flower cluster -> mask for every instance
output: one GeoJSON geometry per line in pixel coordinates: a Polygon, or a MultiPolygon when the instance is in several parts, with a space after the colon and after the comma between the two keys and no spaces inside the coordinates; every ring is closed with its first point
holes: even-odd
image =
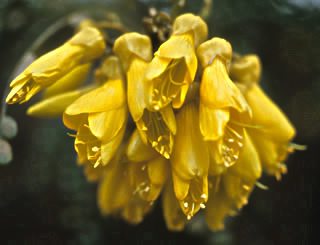
{"type": "Polygon", "coordinates": [[[281,111],[265,94],[259,85],[261,66],[258,56],[252,55],[240,56],[232,54],[232,48],[229,42],[217,37],[207,40],[208,32],[206,23],[199,17],[192,14],[184,14],[174,19],[171,35],[154,54],[149,36],[133,32],[123,34],[117,38],[112,46],[107,48],[102,31],[93,24],[82,25],[74,37],[60,47],[39,58],[11,83],[12,90],[7,98],[7,103],[25,102],[40,90],[45,89],[43,100],[29,108],[28,115],[43,117],[62,116],[65,126],[76,132],[74,145],[78,155],[78,164],[83,165],[88,181],[99,181],[98,204],[102,214],[120,216],[130,223],[139,223],[152,208],[161,193],[165,220],[170,230],[182,230],[184,225],[202,208],[208,225],[213,230],[222,229],[225,216],[233,215],[245,205],[263,171],[280,179],[288,170],[283,162],[293,149],[289,143],[295,135],[295,129],[281,111]],[[87,86],[82,85],[93,64],[97,60],[101,61],[94,74],[94,82],[87,86]]]}

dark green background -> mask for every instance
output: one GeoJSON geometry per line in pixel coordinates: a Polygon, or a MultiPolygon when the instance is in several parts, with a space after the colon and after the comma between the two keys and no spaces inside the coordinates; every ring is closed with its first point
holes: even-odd
{"type": "MultiPolygon", "coordinates": [[[[14,154],[14,160],[10,165],[0,166],[0,244],[131,244],[135,245],[150,244],[185,244],[189,243],[208,244],[318,244],[312,236],[316,231],[316,205],[314,201],[318,193],[319,166],[320,112],[320,1],[240,0],[214,0],[212,15],[208,23],[211,36],[223,37],[230,41],[234,50],[242,54],[255,53],[261,57],[263,68],[263,76],[261,85],[285,112],[296,127],[297,131],[296,143],[308,145],[308,151],[297,152],[287,160],[289,172],[280,183],[271,177],[263,176],[261,182],[271,188],[267,192],[256,188],[251,197],[249,203],[237,217],[227,220],[225,232],[212,233],[206,229],[202,219],[194,219],[194,223],[181,233],[170,233],[166,228],[159,203],[153,212],[139,226],[129,226],[120,220],[101,217],[96,206],[96,185],[87,183],[80,168],[76,166],[72,138],[68,137],[60,119],[54,120],[43,120],[26,117],[25,111],[29,104],[9,106],[8,113],[19,122],[19,135],[10,141],[14,154]]],[[[140,17],[145,15],[148,4],[167,10],[170,6],[166,1],[101,1],[76,0],[34,1],[30,0],[12,1],[0,0],[0,87],[2,92],[15,65],[23,53],[42,32],[57,19],[75,10],[86,9],[94,13],[103,6],[106,10],[115,11],[128,23],[134,27],[139,26],[140,17]]],[[[70,33],[66,30],[54,39],[46,48],[50,49],[64,41],[70,33]]],[[[198,12],[200,0],[187,1],[186,11],[198,12]]]]}

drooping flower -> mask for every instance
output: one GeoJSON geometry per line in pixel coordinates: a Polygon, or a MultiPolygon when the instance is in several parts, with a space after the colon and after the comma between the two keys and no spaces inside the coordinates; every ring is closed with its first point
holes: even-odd
{"type": "Polygon", "coordinates": [[[248,87],[246,91],[245,97],[252,111],[252,124],[260,126],[256,128],[248,128],[247,130],[259,154],[263,168],[268,174],[275,175],[279,181],[281,178],[281,174],[285,174],[287,170],[286,166],[282,163],[286,158],[290,150],[291,150],[288,144],[291,141],[295,134],[295,130],[293,126],[285,115],[280,109],[263,91],[258,84],[260,78],[261,66],[259,58],[253,54],[236,59],[231,66],[231,74],[235,81],[244,84],[248,87]],[[246,68],[251,66],[251,69],[246,68]]]}
{"type": "MultiPolygon", "coordinates": [[[[78,153],[79,161],[80,163],[89,161],[96,167],[101,164],[104,166],[108,164],[116,152],[121,143],[126,128],[126,124],[128,115],[124,82],[121,78],[123,74],[119,74],[118,79],[113,78],[109,80],[102,86],[82,96],[69,106],[65,111],[63,116],[64,124],[69,128],[77,131],[75,142],[75,148],[78,153]]],[[[109,58],[121,65],[116,57],[109,58]]]]}
{"type": "Polygon", "coordinates": [[[18,102],[23,103],[29,100],[34,95],[44,88],[48,87],[66,75],[78,66],[89,62],[103,55],[106,47],[104,40],[100,32],[94,28],[88,27],[79,31],[77,34],[64,44],[56,49],[42,56],[25,69],[22,73],[11,82],[10,86],[12,89],[7,97],[6,102],[10,104],[16,103],[18,102]]]}
{"type": "Polygon", "coordinates": [[[159,154],[151,147],[145,145],[142,141],[138,131],[135,130],[124,148],[123,153],[116,155],[113,161],[112,168],[107,171],[99,188],[98,197],[98,201],[101,213],[107,215],[112,214],[121,216],[130,223],[136,224],[141,222],[146,214],[150,211],[153,206],[170,174],[170,165],[168,160],[159,154]]]}
{"type": "Polygon", "coordinates": [[[159,47],[158,51],[154,55],[153,59],[146,69],[144,78],[147,82],[148,86],[148,92],[147,105],[149,109],[157,111],[169,105],[171,101],[174,108],[180,108],[184,101],[189,87],[195,78],[198,62],[195,53],[195,48],[207,38],[207,25],[201,18],[192,14],[185,14],[176,18],[173,25],[173,33],[171,37],[159,47]]]}
{"type": "Polygon", "coordinates": [[[130,182],[134,189],[134,193],[136,193],[144,200],[149,201],[153,201],[157,199],[164,185],[168,178],[171,171],[169,161],[161,155],[160,155],[151,147],[144,144],[138,131],[139,130],[135,130],[129,140],[128,145],[126,151],[126,156],[129,162],[128,167],[128,177],[130,180],[130,182]]]}
{"type": "Polygon", "coordinates": [[[248,198],[254,187],[256,182],[260,178],[262,171],[261,164],[258,153],[250,138],[245,131],[245,139],[243,148],[239,156],[239,158],[234,165],[226,169],[226,170],[223,174],[211,176],[209,178],[209,198],[207,203],[207,207],[205,211],[206,219],[208,225],[213,231],[223,229],[225,216],[230,215],[236,215],[235,209],[240,210],[244,205],[248,203],[248,198]]]}
{"type": "Polygon", "coordinates": [[[147,89],[143,76],[145,70],[152,56],[152,51],[150,39],[146,36],[135,33],[129,33],[123,35],[116,40],[114,46],[114,52],[120,59],[127,74],[127,92],[129,109],[144,142],[151,145],[162,155],[169,159],[172,151],[173,143],[173,136],[176,132],[176,126],[175,117],[171,106],[168,106],[157,112],[148,111],[145,101],[146,101],[147,89]]]}
{"type": "MultiPolygon", "coordinates": [[[[199,114],[200,118],[200,130],[205,140],[209,140],[211,141],[220,139],[226,132],[227,123],[233,118],[229,117],[232,113],[239,117],[236,119],[242,122],[250,122],[250,109],[243,96],[239,90],[230,79],[228,74],[227,67],[229,65],[232,55],[232,49],[230,43],[223,39],[219,38],[214,38],[201,44],[197,50],[197,54],[202,66],[204,69],[200,89],[200,110],[199,114]]],[[[232,131],[231,126],[230,129],[232,131]]]]}
{"type": "Polygon", "coordinates": [[[121,149],[119,154],[117,154],[113,160],[114,162],[113,167],[105,173],[99,186],[97,198],[98,204],[100,211],[103,215],[111,215],[120,216],[128,222],[132,224],[137,224],[141,222],[146,214],[151,210],[153,206],[153,202],[147,201],[142,199],[138,194],[134,192],[134,189],[130,182],[130,178],[128,178],[128,167],[129,163],[126,161],[121,161],[121,149]]]}
{"type": "Polygon", "coordinates": [[[180,110],[177,115],[177,133],[175,137],[175,144],[173,150],[171,159],[172,169],[172,175],[175,194],[180,203],[181,208],[189,220],[201,207],[204,208],[208,197],[208,182],[207,180],[209,164],[209,156],[207,144],[203,141],[199,126],[199,118],[197,104],[194,100],[185,104],[180,110]]]}
{"type": "Polygon", "coordinates": [[[218,164],[222,163],[226,166],[231,166],[238,158],[243,142],[244,133],[241,123],[245,123],[250,124],[250,109],[248,105],[240,91],[230,79],[228,73],[227,68],[230,62],[232,55],[232,49],[230,43],[223,39],[219,38],[214,38],[201,44],[197,50],[197,54],[202,66],[204,69],[200,89],[200,103],[199,112],[201,133],[205,141],[210,141],[209,146],[218,164]]]}

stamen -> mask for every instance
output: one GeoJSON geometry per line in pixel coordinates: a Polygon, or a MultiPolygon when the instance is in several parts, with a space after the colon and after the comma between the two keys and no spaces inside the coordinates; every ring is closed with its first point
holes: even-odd
{"type": "Polygon", "coordinates": [[[156,147],[158,144],[158,142],[154,141],[152,143],[152,147],[156,147]]]}
{"type": "Polygon", "coordinates": [[[204,209],[205,208],[206,208],[205,204],[201,203],[200,206],[200,208],[204,209]]]}
{"type": "Polygon", "coordinates": [[[301,145],[293,143],[289,143],[289,149],[292,148],[294,150],[298,150],[303,151],[307,149],[307,146],[305,145],[301,145]]]}
{"type": "Polygon", "coordinates": [[[269,188],[269,187],[257,181],[255,184],[257,187],[263,190],[268,190],[269,188]]]}
{"type": "Polygon", "coordinates": [[[247,185],[242,185],[242,188],[246,190],[247,191],[251,190],[249,189],[251,188],[247,185]]]}
{"type": "Polygon", "coordinates": [[[98,167],[101,162],[101,157],[100,155],[94,166],[94,168],[98,167]]]}
{"type": "Polygon", "coordinates": [[[187,208],[188,208],[188,202],[184,202],[184,207],[187,208]]]}
{"type": "Polygon", "coordinates": [[[207,199],[207,195],[203,193],[201,196],[202,199],[207,199]]]}
{"type": "Polygon", "coordinates": [[[168,152],[164,152],[164,154],[163,154],[166,159],[170,159],[170,156],[168,152]]]}
{"type": "Polygon", "coordinates": [[[94,152],[97,152],[101,149],[99,147],[95,146],[93,147],[92,148],[93,153],[94,152]]]}

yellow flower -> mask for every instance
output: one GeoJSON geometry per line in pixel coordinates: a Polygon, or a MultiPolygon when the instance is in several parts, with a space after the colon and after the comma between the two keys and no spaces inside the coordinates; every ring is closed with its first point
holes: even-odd
{"type": "Polygon", "coordinates": [[[165,158],[157,153],[151,146],[147,146],[143,143],[139,134],[137,130],[135,130],[130,139],[126,150],[126,155],[129,162],[128,167],[128,176],[127,176],[130,180],[130,182],[134,189],[134,193],[139,195],[141,199],[148,201],[152,201],[157,199],[171,171],[169,161],[165,158]]]}
{"type": "Polygon", "coordinates": [[[105,48],[104,40],[101,34],[97,29],[88,27],[81,30],[72,38],[63,45],[56,49],[42,56],[25,69],[22,73],[11,82],[10,86],[12,89],[7,97],[6,102],[10,104],[16,103],[18,102],[23,103],[27,101],[35,94],[44,88],[48,87],[66,75],[79,65],[89,62],[103,55],[105,48]]]}
{"type": "Polygon", "coordinates": [[[281,178],[281,174],[285,174],[287,170],[286,166],[282,163],[286,158],[289,151],[288,143],[291,141],[295,134],[295,130],[293,126],[277,105],[273,103],[271,99],[264,93],[257,83],[259,81],[261,69],[261,65],[258,57],[254,55],[250,55],[235,60],[231,67],[233,78],[243,84],[247,84],[248,88],[245,97],[252,110],[252,124],[260,127],[254,128],[248,128],[247,130],[259,154],[263,168],[268,174],[275,175],[279,181],[281,178]],[[254,67],[251,69],[246,69],[248,66],[254,67]],[[250,82],[245,79],[251,78],[250,82]]]}
{"type": "Polygon", "coordinates": [[[149,37],[136,33],[129,33],[121,36],[115,41],[114,52],[120,59],[127,74],[127,90],[129,110],[135,122],[145,144],[150,144],[162,155],[169,159],[173,145],[173,136],[176,132],[176,124],[174,114],[172,108],[168,106],[157,112],[152,112],[147,109],[145,101],[147,93],[145,81],[143,79],[143,75],[148,63],[151,59],[152,53],[151,43],[149,37]]]}
{"type": "Polygon", "coordinates": [[[206,142],[203,141],[199,126],[199,119],[197,103],[193,101],[192,102],[185,104],[177,114],[177,133],[175,137],[175,144],[173,150],[171,159],[172,169],[172,175],[175,194],[180,203],[181,208],[186,215],[189,220],[201,207],[205,207],[204,203],[207,201],[208,193],[208,184],[207,180],[209,164],[209,155],[206,142]]]}
{"type": "Polygon", "coordinates": [[[119,215],[128,222],[133,224],[137,224],[141,222],[146,214],[152,209],[154,202],[142,199],[139,190],[137,192],[136,186],[131,183],[131,179],[135,177],[133,176],[129,177],[130,173],[129,170],[131,163],[127,161],[122,159],[122,153],[120,148],[120,154],[117,154],[113,160],[112,167],[111,169],[107,171],[102,181],[99,186],[98,194],[97,198],[100,211],[103,215],[119,215]]]}
{"type": "MultiPolygon", "coordinates": [[[[123,80],[119,79],[107,81],[104,85],[82,96],[78,99],[66,109],[63,116],[64,124],[69,128],[77,131],[75,142],[75,148],[78,153],[80,163],[89,160],[96,168],[101,162],[104,166],[108,164],[120,145],[126,128],[126,124],[128,115],[125,90],[123,80]]],[[[123,75],[119,74],[120,78],[123,75]]]]}
{"type": "Polygon", "coordinates": [[[159,50],[153,55],[155,56],[145,71],[145,78],[148,84],[148,92],[147,105],[149,109],[157,111],[167,106],[173,100],[173,108],[180,108],[184,102],[188,89],[194,79],[197,69],[197,59],[195,53],[195,47],[196,47],[207,38],[207,26],[203,20],[199,17],[191,14],[185,14],[176,18],[176,19],[173,25],[173,33],[171,37],[159,47],[159,50]]]}
{"type": "Polygon", "coordinates": [[[233,113],[240,122],[250,122],[250,110],[243,96],[239,90],[231,80],[228,75],[227,67],[230,62],[232,55],[232,49],[230,43],[223,39],[218,38],[214,38],[201,44],[197,50],[197,54],[203,68],[204,68],[200,89],[200,110],[199,114],[200,118],[200,130],[205,140],[218,140],[225,134],[227,123],[233,119],[229,116],[233,113]]]}
{"type": "Polygon", "coordinates": [[[209,228],[215,231],[224,228],[224,219],[226,215],[235,215],[235,209],[239,210],[248,202],[248,198],[253,189],[257,179],[260,178],[262,171],[259,156],[249,136],[245,132],[245,139],[243,149],[240,154],[238,159],[234,165],[226,169],[224,173],[220,175],[209,177],[209,197],[205,214],[209,228]]]}

